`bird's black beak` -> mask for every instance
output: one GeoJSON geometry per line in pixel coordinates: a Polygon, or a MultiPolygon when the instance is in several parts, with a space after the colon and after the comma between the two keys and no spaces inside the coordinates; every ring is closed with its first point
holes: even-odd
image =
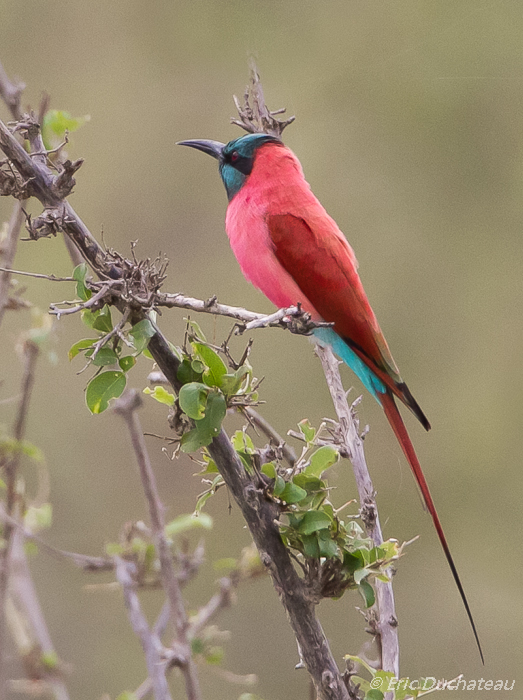
{"type": "Polygon", "coordinates": [[[195,148],[219,160],[221,159],[223,150],[225,146],[223,143],[211,140],[200,140],[196,139],[194,140],[189,140],[178,142],[177,145],[183,145],[195,148]]]}

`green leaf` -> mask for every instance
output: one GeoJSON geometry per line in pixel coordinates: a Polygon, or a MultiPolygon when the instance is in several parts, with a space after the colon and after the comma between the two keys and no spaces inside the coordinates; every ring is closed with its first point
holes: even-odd
{"type": "Polygon", "coordinates": [[[293,482],[310,493],[323,492],[326,488],[325,482],[318,478],[314,476],[308,475],[305,471],[293,477],[293,482]]]}
{"type": "Polygon", "coordinates": [[[274,484],[273,492],[276,497],[279,497],[282,492],[284,491],[286,484],[284,480],[280,475],[276,475],[275,486],[274,484]]]}
{"type": "Polygon", "coordinates": [[[373,606],[375,602],[375,596],[374,591],[372,587],[368,581],[364,580],[359,583],[358,589],[363,597],[366,609],[373,606]]]}
{"type": "MultiPolygon", "coordinates": [[[[371,688],[367,693],[365,696],[365,700],[383,700],[384,696],[383,692],[378,689],[374,688],[371,688]]],[[[397,694],[396,696],[396,700],[397,700],[397,694]]]]}
{"type": "MultiPolygon", "coordinates": [[[[93,359],[93,364],[99,367],[111,365],[118,363],[118,356],[115,351],[111,348],[104,346],[97,352],[93,359]]],[[[88,351],[87,356],[91,356],[88,351]]]]}
{"type": "Polygon", "coordinates": [[[118,363],[122,371],[126,372],[130,370],[136,363],[136,359],[133,355],[130,355],[123,357],[118,360],[118,363]]]}
{"type": "Polygon", "coordinates": [[[193,341],[192,346],[207,368],[203,374],[203,381],[210,386],[221,387],[222,377],[227,374],[227,368],[226,366],[218,354],[212,349],[207,346],[193,341]]]}
{"type": "Polygon", "coordinates": [[[261,468],[261,472],[266,476],[271,479],[276,479],[277,474],[275,465],[272,461],[267,463],[263,464],[261,468]]]}
{"type": "Polygon", "coordinates": [[[133,344],[135,348],[135,354],[139,354],[144,351],[148,344],[150,339],[156,332],[153,325],[149,319],[143,319],[132,327],[129,333],[133,339],[133,344]]]}
{"type": "Polygon", "coordinates": [[[230,374],[226,373],[221,378],[221,382],[220,387],[224,394],[229,397],[237,394],[241,386],[241,380],[237,378],[235,374],[230,374]]]}
{"type": "Polygon", "coordinates": [[[130,691],[124,691],[117,696],[116,700],[137,700],[137,697],[135,693],[130,691]]]}
{"type": "Polygon", "coordinates": [[[97,340],[98,339],[83,339],[72,345],[68,353],[69,360],[71,360],[79,354],[81,350],[87,349],[92,347],[97,340]]]}
{"type": "Polygon", "coordinates": [[[109,333],[113,329],[113,325],[111,315],[111,310],[108,305],[104,305],[104,307],[99,311],[97,316],[93,323],[92,327],[96,330],[98,330],[104,333],[109,333]]]}
{"type": "Polygon", "coordinates": [[[307,496],[307,492],[303,489],[292,482],[287,482],[282,492],[278,496],[281,500],[289,504],[297,503],[307,496]]]}
{"type": "Polygon", "coordinates": [[[192,382],[181,387],[179,394],[179,401],[182,411],[190,418],[196,420],[200,420],[204,418],[208,397],[210,390],[206,385],[196,382],[192,382]]]}
{"type": "Polygon", "coordinates": [[[37,462],[41,462],[43,459],[43,454],[41,450],[30,442],[25,440],[19,441],[9,437],[0,438],[0,456],[6,455],[9,456],[22,454],[37,462]]]}
{"type": "Polygon", "coordinates": [[[256,450],[253,442],[249,435],[246,434],[244,430],[237,430],[234,434],[231,439],[232,444],[236,452],[250,454],[254,454],[256,450]]]}
{"type": "Polygon", "coordinates": [[[316,430],[312,427],[308,419],[304,419],[298,423],[298,427],[304,438],[307,443],[310,444],[312,443],[314,439],[316,434],[316,430]]]}
{"type": "MultiPolygon", "coordinates": [[[[216,464],[212,459],[208,459],[206,468],[197,474],[201,475],[210,474],[215,474],[219,473],[219,471],[216,464]]],[[[204,460],[206,456],[204,454],[204,460]]]]}
{"type": "Polygon", "coordinates": [[[167,524],[165,528],[165,533],[167,537],[173,537],[190,530],[199,529],[204,529],[208,530],[212,529],[213,523],[212,517],[205,513],[201,513],[198,515],[193,513],[179,516],[167,524]]]}
{"type": "Polygon", "coordinates": [[[308,557],[315,559],[319,559],[320,555],[320,550],[317,535],[316,533],[309,535],[303,535],[301,539],[303,547],[303,553],[308,557]]]}
{"type": "Polygon", "coordinates": [[[111,399],[119,397],[124,391],[126,384],[126,374],[120,371],[106,371],[96,376],[89,382],[86,392],[86,402],[89,409],[93,414],[98,414],[106,410],[111,399]]]}
{"type": "Polygon", "coordinates": [[[317,534],[320,553],[320,557],[333,558],[337,557],[339,552],[338,547],[336,543],[331,537],[330,531],[327,529],[319,530],[317,534]]]}
{"type": "Polygon", "coordinates": [[[76,267],[73,272],[73,277],[77,282],[76,287],[76,291],[77,295],[82,301],[86,301],[91,298],[92,294],[90,290],[86,287],[85,282],[88,271],[87,263],[82,263],[76,267]]]}
{"type": "Polygon", "coordinates": [[[100,312],[101,311],[95,310],[97,311],[92,311],[88,309],[83,309],[81,312],[81,318],[83,323],[90,328],[94,328],[94,324],[96,321],[100,312]]]}
{"type": "Polygon", "coordinates": [[[305,468],[304,473],[311,476],[320,477],[322,473],[334,464],[339,460],[339,455],[338,451],[335,447],[328,445],[324,445],[315,451],[311,456],[309,465],[305,468]]]}
{"type": "Polygon", "coordinates": [[[182,387],[179,396],[180,405],[185,413],[195,420],[195,425],[194,429],[183,435],[180,444],[183,452],[192,452],[209,444],[219,432],[227,409],[225,398],[221,392],[213,391],[204,384],[192,383],[182,387]],[[204,415],[201,419],[194,418],[197,412],[204,415]],[[188,414],[187,410],[191,411],[193,415],[188,414]],[[207,402],[202,403],[205,397],[207,402]]]}
{"type": "Polygon", "coordinates": [[[219,473],[213,480],[210,488],[202,494],[198,498],[195,509],[195,514],[200,514],[201,516],[201,511],[206,502],[210,497],[214,495],[219,486],[224,484],[223,478],[219,473]]]}
{"type": "Polygon", "coordinates": [[[354,574],[357,570],[361,569],[364,565],[363,556],[362,558],[361,554],[359,549],[358,551],[353,553],[345,551],[343,555],[343,566],[345,571],[349,574],[354,574]]]}
{"type": "Polygon", "coordinates": [[[42,132],[49,134],[53,134],[63,139],[66,131],[73,132],[77,130],[87,122],[90,118],[88,115],[77,118],[72,117],[68,111],[52,109],[45,113],[45,115],[42,126],[42,132]]]}
{"type": "Polygon", "coordinates": [[[207,430],[211,436],[209,442],[218,434],[221,428],[221,425],[225,417],[227,408],[225,398],[221,392],[211,392],[208,396],[206,409],[205,410],[205,418],[197,422],[197,427],[201,430],[207,430]]]}
{"type": "Polygon", "coordinates": [[[193,330],[193,334],[197,336],[199,340],[205,341],[206,339],[204,334],[199,324],[195,321],[189,320],[191,319],[187,319],[186,318],[188,327],[193,330]]]}
{"type": "Polygon", "coordinates": [[[170,406],[174,405],[175,401],[175,396],[167,391],[161,386],[155,386],[153,391],[147,386],[142,392],[149,395],[154,399],[160,403],[170,406]]]}
{"type": "Polygon", "coordinates": [[[308,535],[319,530],[329,528],[332,522],[330,517],[324,511],[307,511],[302,518],[297,530],[304,535],[308,535]]]}
{"type": "Polygon", "coordinates": [[[199,359],[196,358],[191,360],[191,367],[192,369],[196,374],[203,375],[204,372],[206,368],[205,364],[199,359]]]}
{"type": "Polygon", "coordinates": [[[202,433],[195,427],[183,435],[180,441],[181,450],[185,453],[189,453],[196,452],[199,448],[204,447],[209,444],[211,440],[207,440],[208,436],[202,433]]]}
{"type": "Polygon", "coordinates": [[[202,372],[198,373],[193,370],[192,364],[189,358],[184,358],[181,363],[178,369],[177,373],[177,377],[179,381],[183,384],[188,384],[192,382],[199,382],[202,378],[202,372]]]}

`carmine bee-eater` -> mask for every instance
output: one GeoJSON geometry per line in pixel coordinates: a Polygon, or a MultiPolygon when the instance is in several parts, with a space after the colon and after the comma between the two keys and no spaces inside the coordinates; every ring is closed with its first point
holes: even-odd
{"type": "Polygon", "coordinates": [[[483,662],[483,655],[473,617],[423,472],[395,401],[399,399],[412,411],[427,431],[431,428],[428,420],[401,377],[361,283],[355,254],[336,224],[312,192],[296,156],[278,139],[268,134],[258,133],[243,136],[226,144],[209,140],[188,140],[179,143],[200,150],[216,158],[229,201],[226,217],[226,229],[232,249],[246,278],[278,307],[289,307],[299,302],[314,320],[334,323],[332,327],[317,328],[313,332],[319,342],[330,345],[336,354],[350,367],[381,406],[411,467],[434,525],[467,613],[483,662]]]}

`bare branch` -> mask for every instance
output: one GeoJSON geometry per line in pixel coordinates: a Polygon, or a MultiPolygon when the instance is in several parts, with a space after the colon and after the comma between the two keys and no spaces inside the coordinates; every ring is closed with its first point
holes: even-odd
{"type": "Polygon", "coordinates": [[[72,277],[58,277],[53,274],[49,275],[24,271],[15,270],[8,267],[0,267],[0,272],[6,272],[10,274],[32,277],[32,278],[45,279],[49,281],[68,282],[75,282],[75,279],[72,277]]]}
{"type": "Polygon", "coordinates": [[[0,258],[4,266],[0,271],[0,326],[9,303],[10,275],[13,273],[8,270],[13,265],[16,253],[17,245],[21,227],[24,220],[23,208],[24,202],[16,200],[14,204],[7,230],[7,234],[5,241],[1,241],[0,258]]]}
{"type": "Polygon", "coordinates": [[[136,593],[133,575],[134,563],[125,561],[119,557],[115,557],[117,579],[122,587],[125,603],[128,613],[129,620],[134,631],[139,638],[144,652],[148,674],[154,694],[155,700],[170,700],[171,696],[166,678],[166,663],[163,646],[158,637],[151,633],[147,620],[141,609],[139,599],[136,593]]]}
{"type": "Polygon", "coordinates": [[[146,447],[137,412],[142,403],[141,398],[136,391],[130,391],[115,402],[114,409],[125,421],[128,427],[133,447],[138,464],[143,487],[149,509],[152,532],[156,545],[160,562],[162,581],[171,606],[171,617],[177,633],[177,645],[181,650],[185,660],[181,667],[185,680],[188,700],[199,700],[201,696],[196,671],[187,637],[188,621],[180,588],[174,567],[172,555],[165,534],[164,507],[160,500],[155,477],[146,447]]]}
{"type": "Polygon", "coordinates": [[[79,568],[88,571],[108,571],[114,569],[114,564],[112,559],[103,557],[96,557],[58,549],[45,542],[40,536],[33,533],[25,527],[22,523],[6,513],[3,507],[0,506],[0,520],[9,524],[14,529],[20,530],[24,538],[34,542],[41,548],[45,550],[48,554],[58,559],[65,559],[70,561],[79,568]]]}
{"type": "Polygon", "coordinates": [[[284,121],[277,120],[274,116],[286,112],[285,107],[270,112],[265,103],[263,89],[255,63],[251,60],[250,65],[250,81],[245,91],[243,106],[235,95],[234,100],[238,113],[239,119],[231,118],[231,123],[236,124],[249,133],[257,133],[261,132],[270,134],[279,138],[286,127],[296,120],[294,115],[284,121]]]}
{"type": "Polygon", "coordinates": [[[22,93],[25,88],[24,83],[13,83],[8,77],[1,63],[0,64],[0,96],[4,101],[8,107],[14,119],[19,119],[21,115],[20,106],[22,93]]]}
{"type": "MultiPolygon", "coordinates": [[[[367,532],[376,546],[382,544],[383,540],[373,485],[367,468],[362,441],[358,432],[359,424],[353,408],[349,407],[339,371],[339,362],[332,352],[331,348],[317,344],[316,351],[322,363],[329,389],[339,421],[339,431],[340,443],[353,466],[360,502],[361,516],[367,532]]],[[[377,629],[380,638],[381,654],[381,668],[399,677],[399,646],[397,624],[392,586],[391,582],[376,581],[377,605],[377,629]]]]}

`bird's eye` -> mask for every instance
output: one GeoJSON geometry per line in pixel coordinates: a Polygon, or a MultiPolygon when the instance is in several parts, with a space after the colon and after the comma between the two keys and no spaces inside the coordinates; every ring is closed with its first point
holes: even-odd
{"type": "Polygon", "coordinates": [[[236,162],[239,158],[239,155],[237,151],[233,151],[231,155],[231,161],[232,163],[236,162]]]}

